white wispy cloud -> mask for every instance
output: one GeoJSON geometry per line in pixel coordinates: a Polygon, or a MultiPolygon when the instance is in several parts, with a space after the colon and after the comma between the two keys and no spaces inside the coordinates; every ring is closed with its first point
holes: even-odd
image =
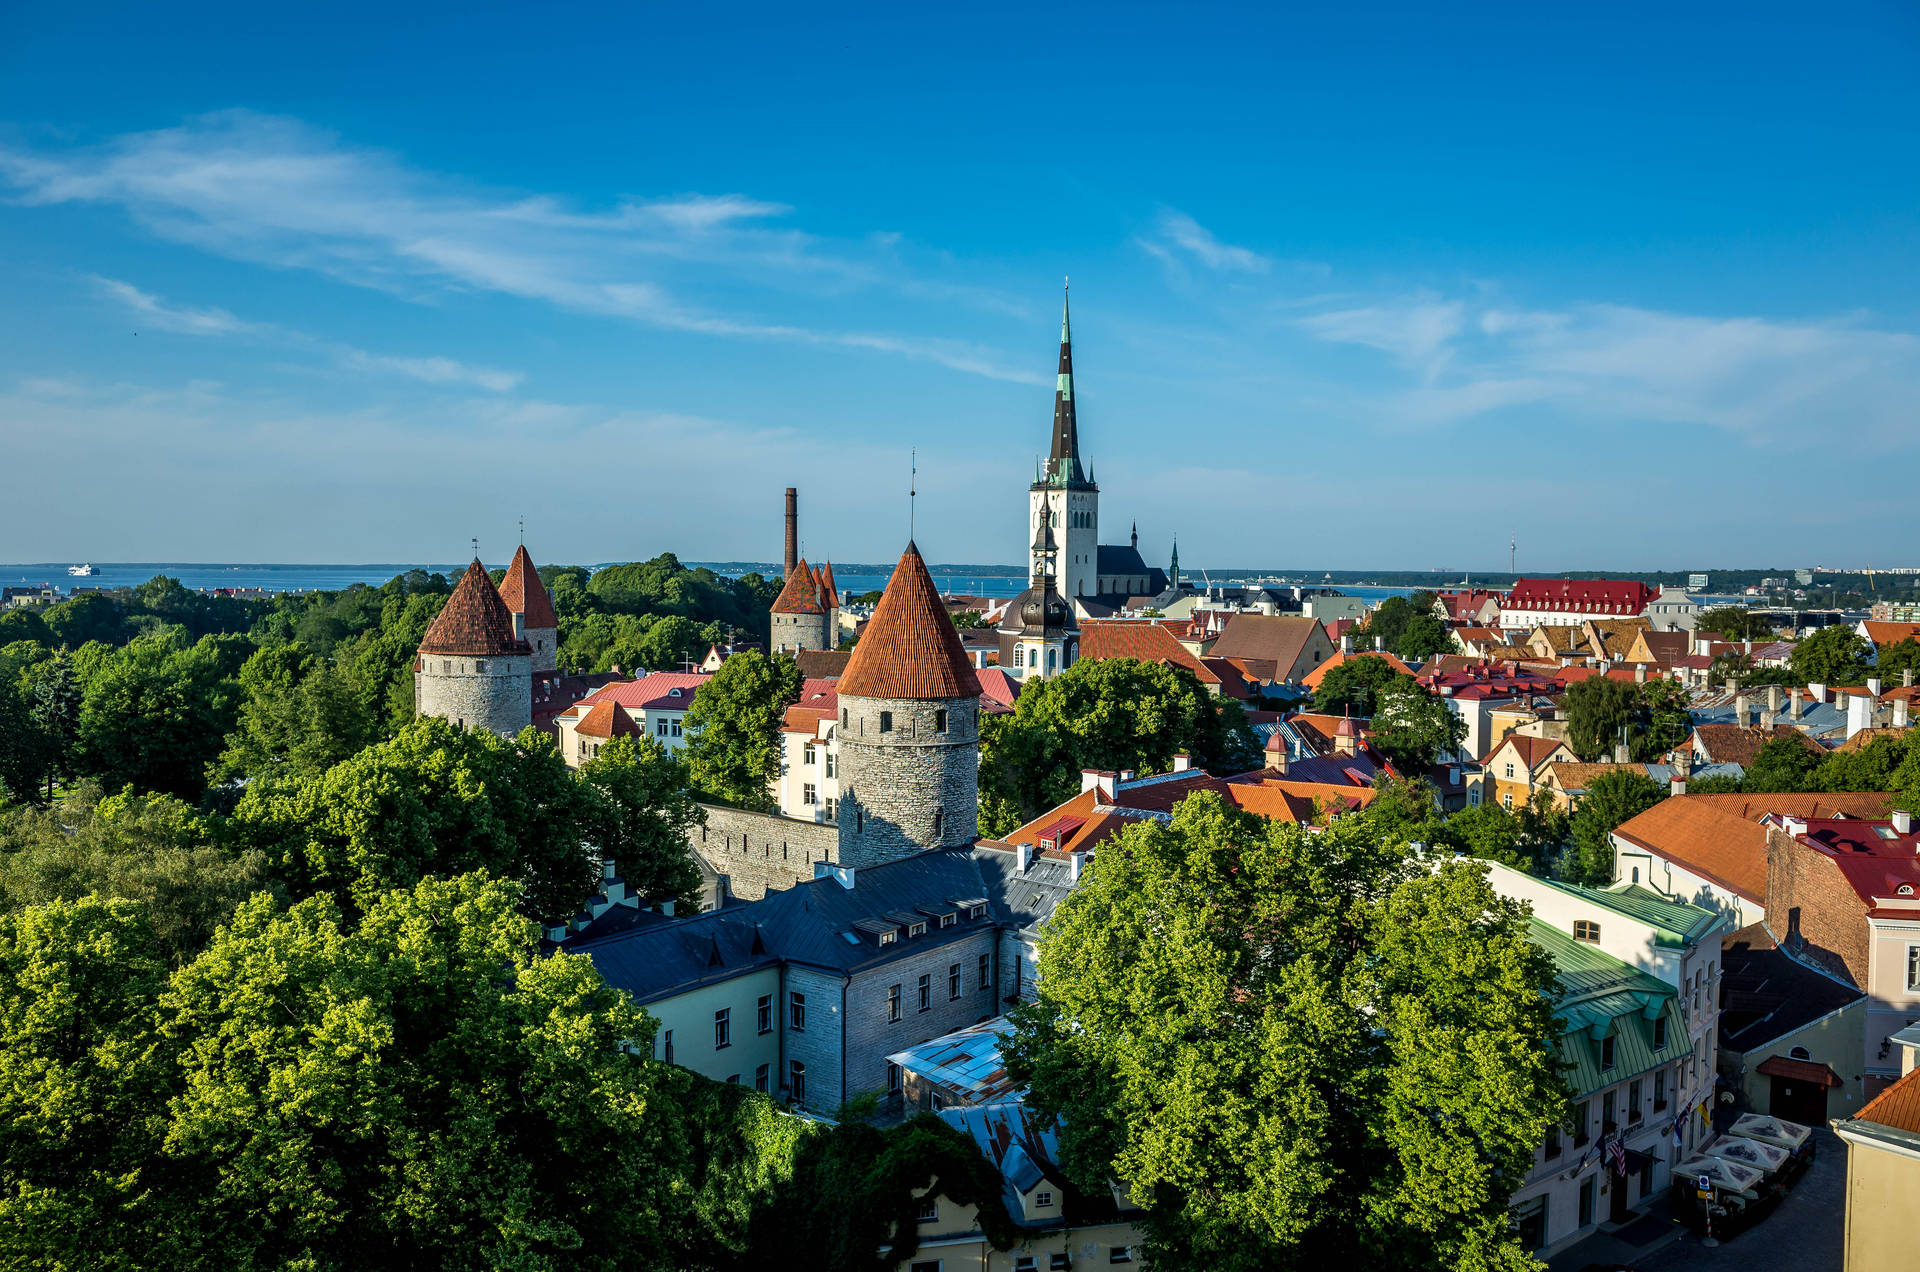
{"type": "Polygon", "coordinates": [[[479,387],[498,394],[512,391],[525,377],[520,373],[470,364],[441,356],[413,357],[376,353],[269,323],[245,321],[225,310],[173,304],[126,281],[94,275],[88,279],[104,297],[122,306],[147,328],[192,336],[242,337],[274,345],[315,352],[348,369],[368,373],[404,376],[432,384],[479,387]]]}
{"type": "Polygon", "coordinates": [[[964,295],[968,290],[901,278],[883,238],[860,253],[777,223],[790,208],[741,195],[685,195],[623,202],[608,210],[579,209],[551,196],[501,194],[409,166],[388,153],[354,146],[299,121],[241,110],[199,117],[179,127],[127,135],[94,149],[49,153],[0,147],[0,179],[28,204],[98,203],[118,206],[156,235],[229,257],[306,270],[413,299],[433,299],[463,291],[498,292],[582,313],[624,318],[661,328],[719,336],[882,351],[996,379],[1039,384],[1046,378],[969,342],[904,333],[847,330],[828,323],[775,321],[690,303],[682,294],[709,288],[716,278],[779,291],[783,303],[822,306],[821,293],[879,285],[964,295]]]}
{"type": "Polygon", "coordinates": [[[1156,222],[1157,238],[1141,239],[1141,246],[1164,260],[1172,258],[1169,248],[1176,248],[1211,270],[1227,272],[1266,273],[1273,266],[1270,259],[1247,248],[1225,243],[1188,214],[1169,208],[1161,210],[1156,222]]]}
{"type": "Polygon", "coordinates": [[[1708,426],[1766,444],[1791,445],[1825,440],[1838,428],[1862,439],[1903,440],[1911,434],[1912,403],[1920,393],[1920,337],[1878,326],[1858,315],[1813,319],[1708,316],[1613,304],[1577,303],[1554,309],[1519,309],[1471,295],[1449,299],[1426,293],[1304,315],[1296,325],[1319,340],[1365,347],[1389,354],[1411,375],[1408,383],[1380,385],[1371,398],[1384,413],[1412,425],[1446,424],[1518,406],[1543,407],[1577,417],[1708,426]]]}

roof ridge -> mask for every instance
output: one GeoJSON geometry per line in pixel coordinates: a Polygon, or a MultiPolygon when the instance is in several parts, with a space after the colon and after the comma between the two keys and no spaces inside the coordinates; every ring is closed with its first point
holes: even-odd
{"type": "Polygon", "coordinates": [[[839,696],[918,700],[977,697],[983,692],[961,640],[915,544],[909,542],[839,679],[839,696]]]}

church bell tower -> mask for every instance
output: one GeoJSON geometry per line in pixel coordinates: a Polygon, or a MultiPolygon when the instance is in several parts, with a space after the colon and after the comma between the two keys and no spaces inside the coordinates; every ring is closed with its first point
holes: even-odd
{"type": "Polygon", "coordinates": [[[1050,521],[1057,550],[1055,561],[1055,585],[1064,598],[1090,597],[1098,593],[1098,488],[1083,469],[1078,447],[1068,303],[1063,295],[1063,311],[1052,436],[1049,455],[1031,488],[1027,542],[1037,543],[1047,534],[1050,521]]]}

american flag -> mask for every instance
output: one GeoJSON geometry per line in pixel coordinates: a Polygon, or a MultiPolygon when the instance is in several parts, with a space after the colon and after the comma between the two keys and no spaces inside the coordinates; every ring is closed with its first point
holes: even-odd
{"type": "Polygon", "coordinates": [[[1627,1172],[1628,1166],[1626,1153],[1621,1139],[1616,1139],[1609,1144],[1607,1152],[1616,1174],[1624,1176],[1627,1172]]]}

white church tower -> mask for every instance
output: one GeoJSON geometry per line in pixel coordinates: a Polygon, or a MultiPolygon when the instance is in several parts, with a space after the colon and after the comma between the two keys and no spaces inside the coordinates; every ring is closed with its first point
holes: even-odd
{"type": "Polygon", "coordinates": [[[1063,296],[1063,313],[1053,428],[1050,453],[1045,466],[1030,489],[1028,543],[1041,542],[1048,523],[1043,513],[1050,508],[1052,532],[1057,549],[1055,585],[1065,598],[1092,597],[1098,593],[1098,487],[1083,470],[1078,449],[1068,307],[1063,296]]]}

